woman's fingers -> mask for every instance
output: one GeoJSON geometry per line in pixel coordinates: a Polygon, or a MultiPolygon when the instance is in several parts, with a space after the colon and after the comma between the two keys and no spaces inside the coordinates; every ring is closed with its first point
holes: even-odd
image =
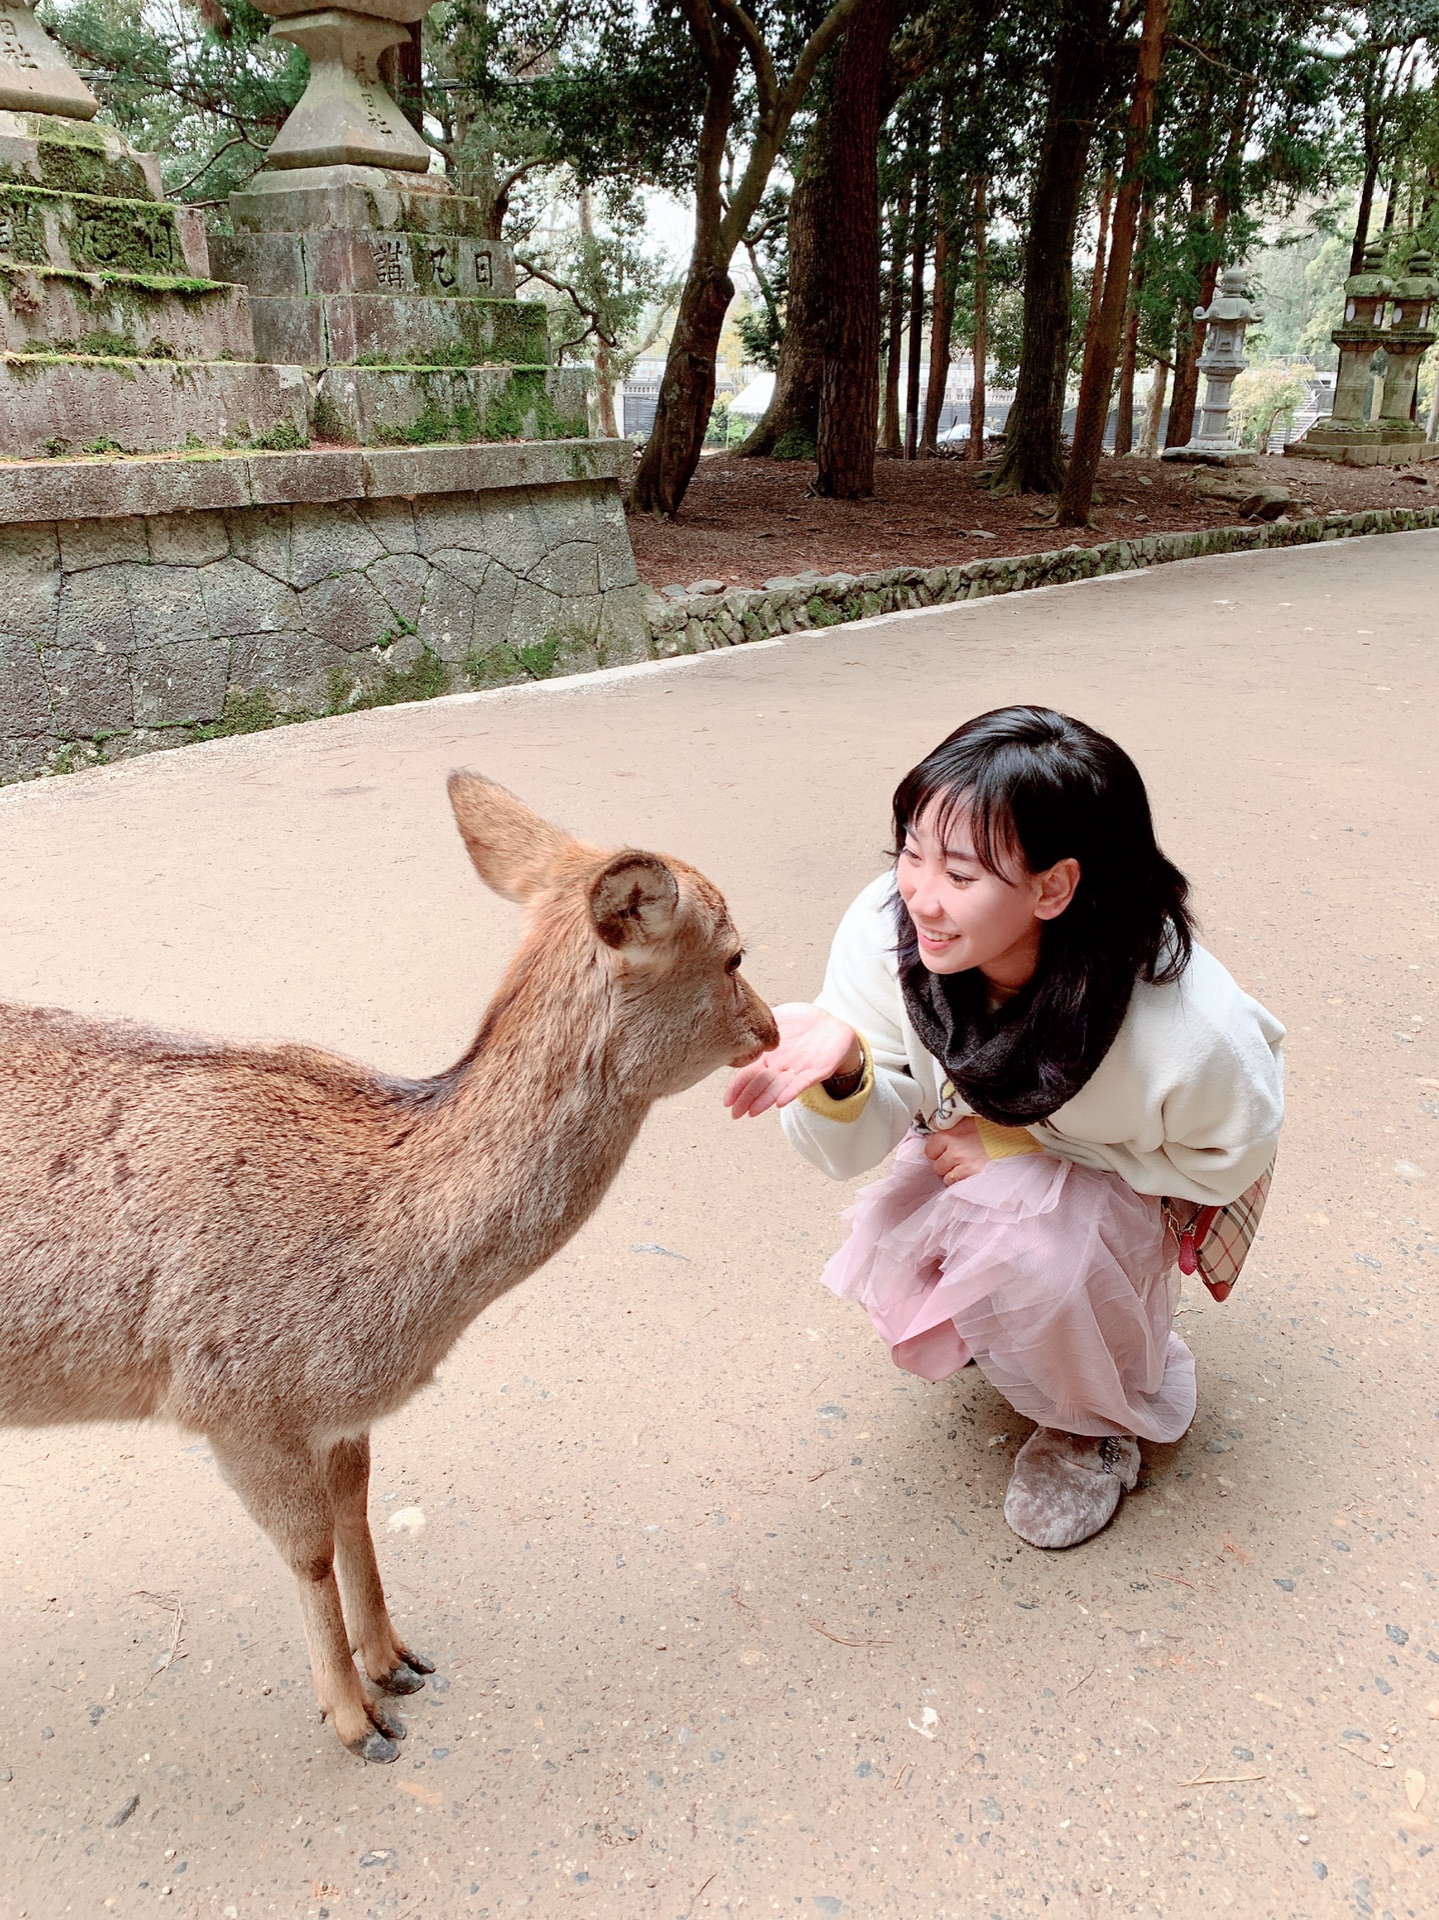
{"type": "Polygon", "coordinates": [[[734,1118],[757,1116],[773,1108],[787,1106],[805,1090],[831,1076],[846,1057],[853,1042],[853,1032],[833,1016],[807,1003],[786,1003],[772,1009],[781,1034],[780,1045],[736,1073],[725,1092],[725,1103],[734,1118]]]}

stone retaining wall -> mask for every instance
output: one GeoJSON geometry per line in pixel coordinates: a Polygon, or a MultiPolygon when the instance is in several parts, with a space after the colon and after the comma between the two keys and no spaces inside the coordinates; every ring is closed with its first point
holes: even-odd
{"type": "MultiPolygon", "coordinates": [[[[319,456],[277,456],[235,464],[209,511],[165,512],[165,469],[114,468],[137,512],[103,519],[46,520],[38,473],[31,468],[25,524],[13,524],[21,500],[0,479],[0,780],[67,770],[140,751],[367,706],[685,655],[893,612],[1078,581],[1184,559],[1439,527],[1439,508],[1391,509],[1277,524],[1174,533],[936,568],[798,577],[790,585],[667,601],[638,587],[613,475],[618,453],[550,447],[474,449],[328,456],[361,465],[324,481],[314,465],[310,492],[351,488],[359,496],[265,504],[266,476],[319,456]]],[[[53,469],[77,489],[94,468],[53,469]]],[[[301,490],[292,472],[283,491],[301,490]]]]}
{"type": "Polygon", "coordinates": [[[433,448],[393,454],[253,456],[240,460],[0,469],[0,780],[24,779],[162,747],[375,705],[648,659],[644,610],[615,477],[630,450],[621,443],[551,443],[520,448],[433,448]],[[60,517],[88,489],[112,511],[60,517]],[[196,507],[175,511],[173,495],[188,492],[196,507]],[[189,465],[188,488],[176,484],[177,468],[189,465]]]}
{"type": "Polygon", "coordinates": [[[675,657],[884,614],[1075,582],[1185,559],[1308,544],[1330,540],[1439,527],[1439,508],[1374,510],[1292,522],[1156,534],[1145,537],[930,568],[900,567],[863,574],[800,575],[765,589],[649,600],[651,645],[656,658],[675,657]]]}

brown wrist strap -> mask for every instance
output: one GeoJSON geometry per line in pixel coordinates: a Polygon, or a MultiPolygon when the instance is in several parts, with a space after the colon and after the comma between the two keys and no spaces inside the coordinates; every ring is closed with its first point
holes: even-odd
{"type": "Polygon", "coordinates": [[[833,1076],[821,1083],[827,1096],[833,1100],[840,1101],[847,1099],[857,1092],[865,1077],[866,1063],[862,1052],[861,1062],[858,1068],[847,1074],[833,1076]]]}

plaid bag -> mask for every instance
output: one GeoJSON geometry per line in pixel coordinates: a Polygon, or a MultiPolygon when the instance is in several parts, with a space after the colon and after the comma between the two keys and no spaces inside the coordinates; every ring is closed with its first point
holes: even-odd
{"type": "Polygon", "coordinates": [[[1177,1263],[1182,1274],[1190,1278],[1197,1272],[1215,1301],[1224,1301],[1233,1289],[1255,1238],[1272,1181],[1274,1161],[1237,1200],[1225,1206],[1195,1206],[1191,1203],[1165,1199],[1163,1203],[1164,1219],[1177,1244],[1177,1263]]]}

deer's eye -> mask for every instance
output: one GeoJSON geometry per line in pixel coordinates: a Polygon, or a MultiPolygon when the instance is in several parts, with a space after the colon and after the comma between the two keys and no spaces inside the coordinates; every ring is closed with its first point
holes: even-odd
{"type": "Polygon", "coordinates": [[[726,963],[725,970],[728,974],[733,975],[739,971],[744,958],[743,949],[733,955],[726,963]]]}

